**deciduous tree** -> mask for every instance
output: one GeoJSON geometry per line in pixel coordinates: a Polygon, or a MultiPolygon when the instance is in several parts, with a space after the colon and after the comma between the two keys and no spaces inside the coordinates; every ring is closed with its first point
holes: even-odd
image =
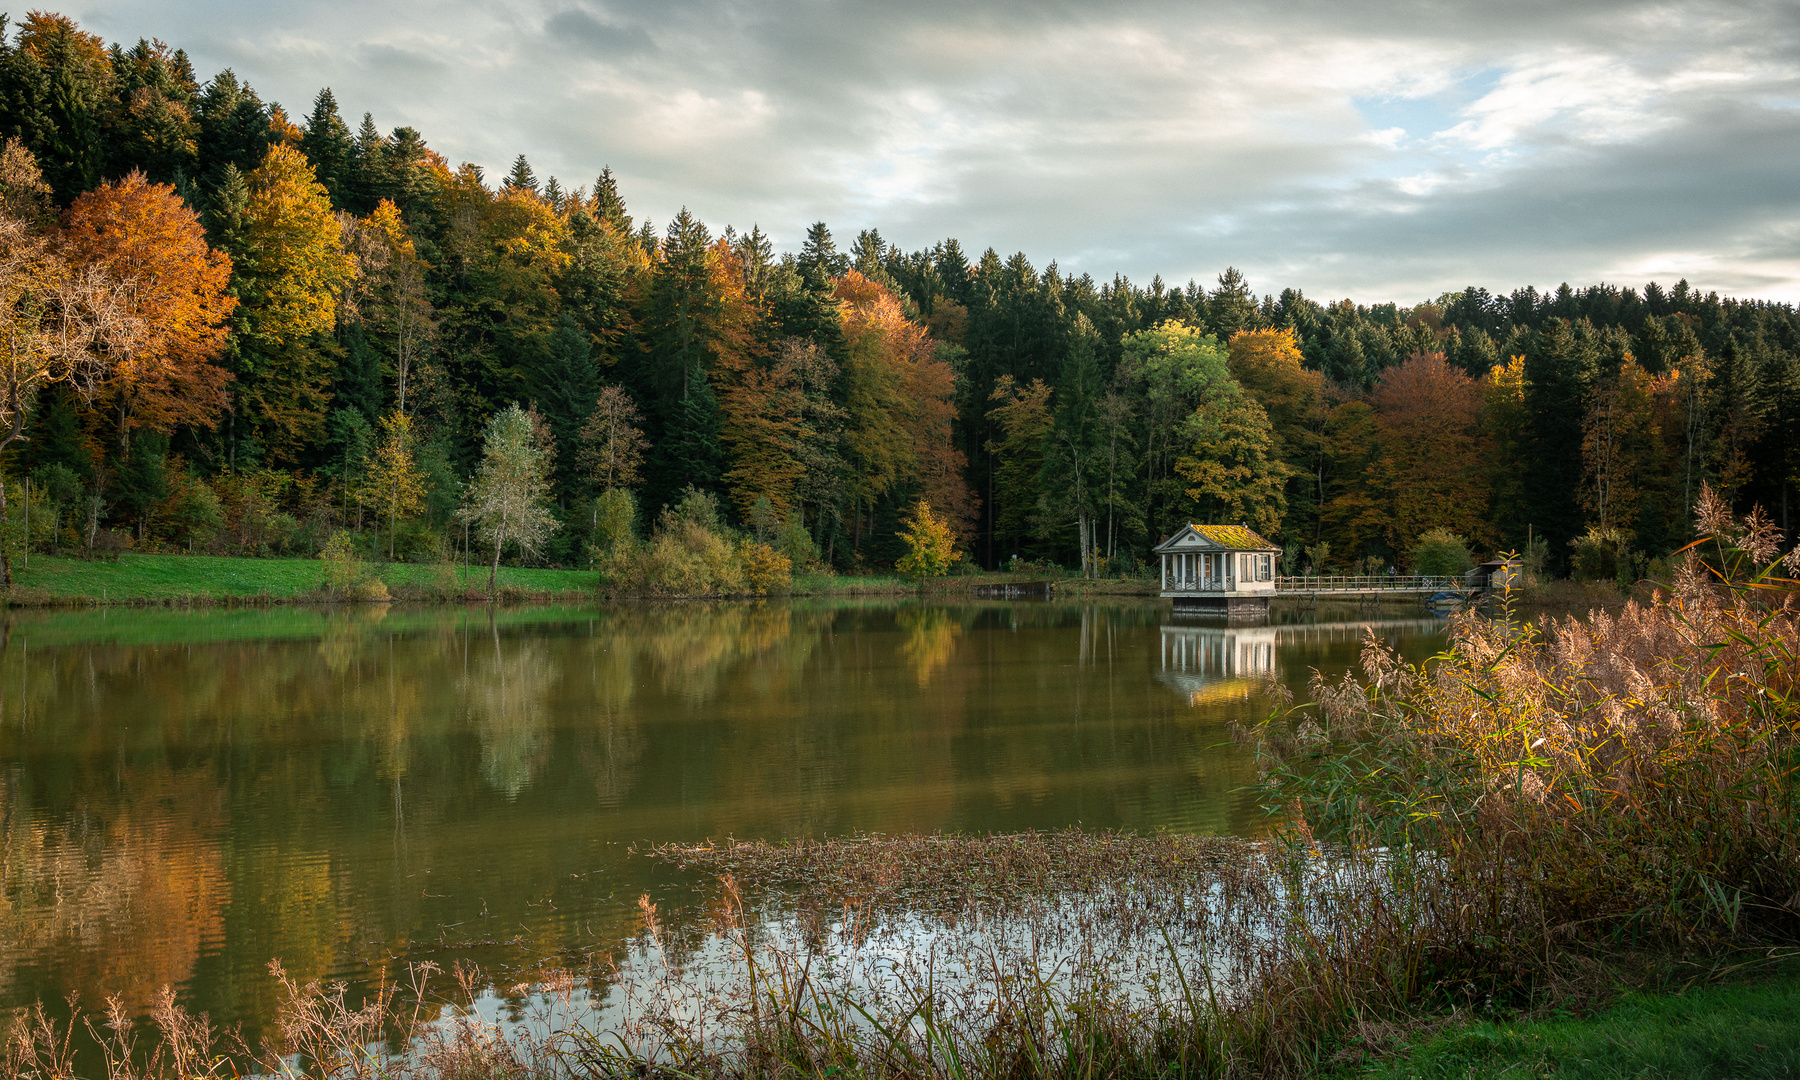
{"type": "Polygon", "coordinates": [[[640,481],[644,452],[649,446],[641,428],[642,418],[635,404],[622,387],[613,385],[602,388],[580,434],[576,462],[581,473],[603,493],[633,486],[640,481]]]}
{"type": "Polygon", "coordinates": [[[241,304],[237,312],[239,409],[277,459],[293,459],[322,435],[328,397],[329,367],[322,354],[306,338],[333,328],[339,296],[354,278],[354,263],[343,247],[341,230],[326,194],[300,151],[285,144],[273,145],[260,166],[246,178],[244,203],[233,255],[235,286],[241,304]]]}
{"type": "Polygon", "coordinates": [[[423,474],[415,457],[415,438],[411,419],[397,410],[382,419],[382,435],[363,485],[363,501],[385,515],[389,521],[389,560],[394,559],[398,517],[415,515],[423,506],[426,492],[423,474]]]}
{"type": "Polygon", "coordinates": [[[468,486],[463,513],[493,550],[489,587],[493,589],[501,556],[507,544],[516,544],[526,553],[534,552],[556,529],[557,521],[550,511],[552,462],[541,446],[541,435],[531,417],[515,403],[495,415],[485,430],[482,461],[468,486]]]}
{"type": "Polygon", "coordinates": [[[151,183],[135,170],[116,183],[107,183],[78,197],[64,215],[59,237],[68,259],[103,270],[118,283],[125,309],[140,322],[143,334],[130,351],[116,356],[99,391],[109,410],[121,454],[126,454],[132,430],[142,427],[167,435],[179,425],[212,428],[227,403],[228,372],[216,363],[226,346],[227,322],[238,301],[228,293],[231,260],[208,245],[198,216],[183,203],[171,185],[151,183]]]}

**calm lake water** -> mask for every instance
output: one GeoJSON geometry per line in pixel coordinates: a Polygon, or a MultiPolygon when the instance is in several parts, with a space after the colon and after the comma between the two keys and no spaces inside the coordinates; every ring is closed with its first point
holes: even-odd
{"type": "Polygon", "coordinates": [[[1303,697],[1311,668],[1340,672],[1354,662],[1363,628],[1371,625],[1417,661],[1443,646],[1442,621],[1407,617],[1329,622],[1278,612],[1270,626],[1232,627],[1172,616],[1166,604],[810,602],[574,608],[82,612],[9,616],[0,661],[0,1009],[78,992],[90,1008],[113,992],[140,1008],[166,983],[191,1007],[257,1031],[279,1000],[265,964],[278,956],[293,975],[363,984],[421,960],[468,959],[504,976],[609,950],[638,931],[637,896],[649,891],[679,920],[698,883],[629,850],[647,842],[941,830],[981,832],[1074,826],[1250,835],[1262,826],[1246,786],[1255,768],[1227,731],[1268,711],[1256,688],[1271,674],[1303,697]]]}

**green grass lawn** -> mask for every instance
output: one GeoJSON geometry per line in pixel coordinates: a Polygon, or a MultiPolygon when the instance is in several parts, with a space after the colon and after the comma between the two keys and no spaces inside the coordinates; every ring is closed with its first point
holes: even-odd
{"type": "Polygon", "coordinates": [[[1379,1062],[1353,1074],[1369,1080],[1516,1080],[1544,1077],[1616,1080],[1620,1078],[1714,1080],[1800,1077],[1800,970],[1790,969],[1784,975],[1744,984],[1695,987],[1682,993],[1634,994],[1595,1015],[1508,1023],[1481,1023],[1422,1041],[1403,1056],[1379,1062]]]}
{"type": "MultiPolygon", "coordinates": [[[[239,557],[126,554],[115,563],[33,555],[28,570],[15,560],[14,577],[21,589],[56,599],[87,599],[113,601],[149,601],[204,597],[213,599],[266,596],[275,599],[289,599],[316,591],[320,583],[322,565],[317,559],[245,558],[239,557]]],[[[592,590],[596,575],[583,571],[501,567],[497,585],[559,593],[592,590]]],[[[389,564],[376,567],[377,572],[389,585],[431,584],[438,569],[429,565],[389,564]]],[[[467,583],[485,588],[487,568],[470,567],[467,583]]]]}

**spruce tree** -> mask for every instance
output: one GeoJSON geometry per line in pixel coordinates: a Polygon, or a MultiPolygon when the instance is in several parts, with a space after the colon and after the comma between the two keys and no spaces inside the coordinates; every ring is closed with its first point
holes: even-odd
{"type": "Polygon", "coordinates": [[[347,126],[342,119],[332,90],[328,87],[321,90],[316,97],[300,143],[301,149],[313,167],[320,183],[330,195],[334,208],[346,209],[355,172],[356,145],[347,126]]]}
{"type": "Polygon", "coordinates": [[[516,158],[503,183],[504,188],[527,192],[534,195],[539,193],[539,183],[525,155],[521,153],[516,158]]]}
{"type": "Polygon", "coordinates": [[[609,167],[604,167],[594,186],[594,198],[597,214],[621,236],[630,235],[632,231],[632,219],[626,212],[626,205],[619,191],[617,182],[609,167]]]}
{"type": "Polygon", "coordinates": [[[559,447],[564,448],[557,458],[556,467],[559,494],[566,498],[575,495],[578,485],[575,447],[579,446],[581,430],[592,410],[599,390],[598,373],[587,333],[566,312],[550,337],[539,363],[527,375],[529,390],[559,447]]]}

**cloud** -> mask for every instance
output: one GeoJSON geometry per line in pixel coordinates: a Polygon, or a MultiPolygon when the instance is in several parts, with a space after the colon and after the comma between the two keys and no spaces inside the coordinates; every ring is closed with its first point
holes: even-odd
{"type": "Polygon", "coordinates": [[[954,235],[972,252],[987,246],[1100,277],[1206,281],[1230,263],[1245,268],[1258,288],[1302,287],[1310,296],[1411,301],[1471,282],[1497,288],[1648,274],[1774,299],[1800,300],[1800,192],[1791,181],[1800,147],[1800,10],[1787,2],[1402,4],[1352,0],[1249,4],[1135,0],[1121,4],[839,0],[754,5],[743,0],[409,0],[378,6],[315,0],[266,5],[204,0],[116,0],[69,12],[112,40],[154,35],[187,48],[203,72],[228,65],[297,115],[328,84],[347,112],[419,128],[440,152],[500,170],[519,152],[572,187],[611,164],[635,215],[661,222],[686,205],[714,226],[757,224],[792,249],[813,220],[827,220],[845,243],[866,226],[911,249],[954,235]]]}

